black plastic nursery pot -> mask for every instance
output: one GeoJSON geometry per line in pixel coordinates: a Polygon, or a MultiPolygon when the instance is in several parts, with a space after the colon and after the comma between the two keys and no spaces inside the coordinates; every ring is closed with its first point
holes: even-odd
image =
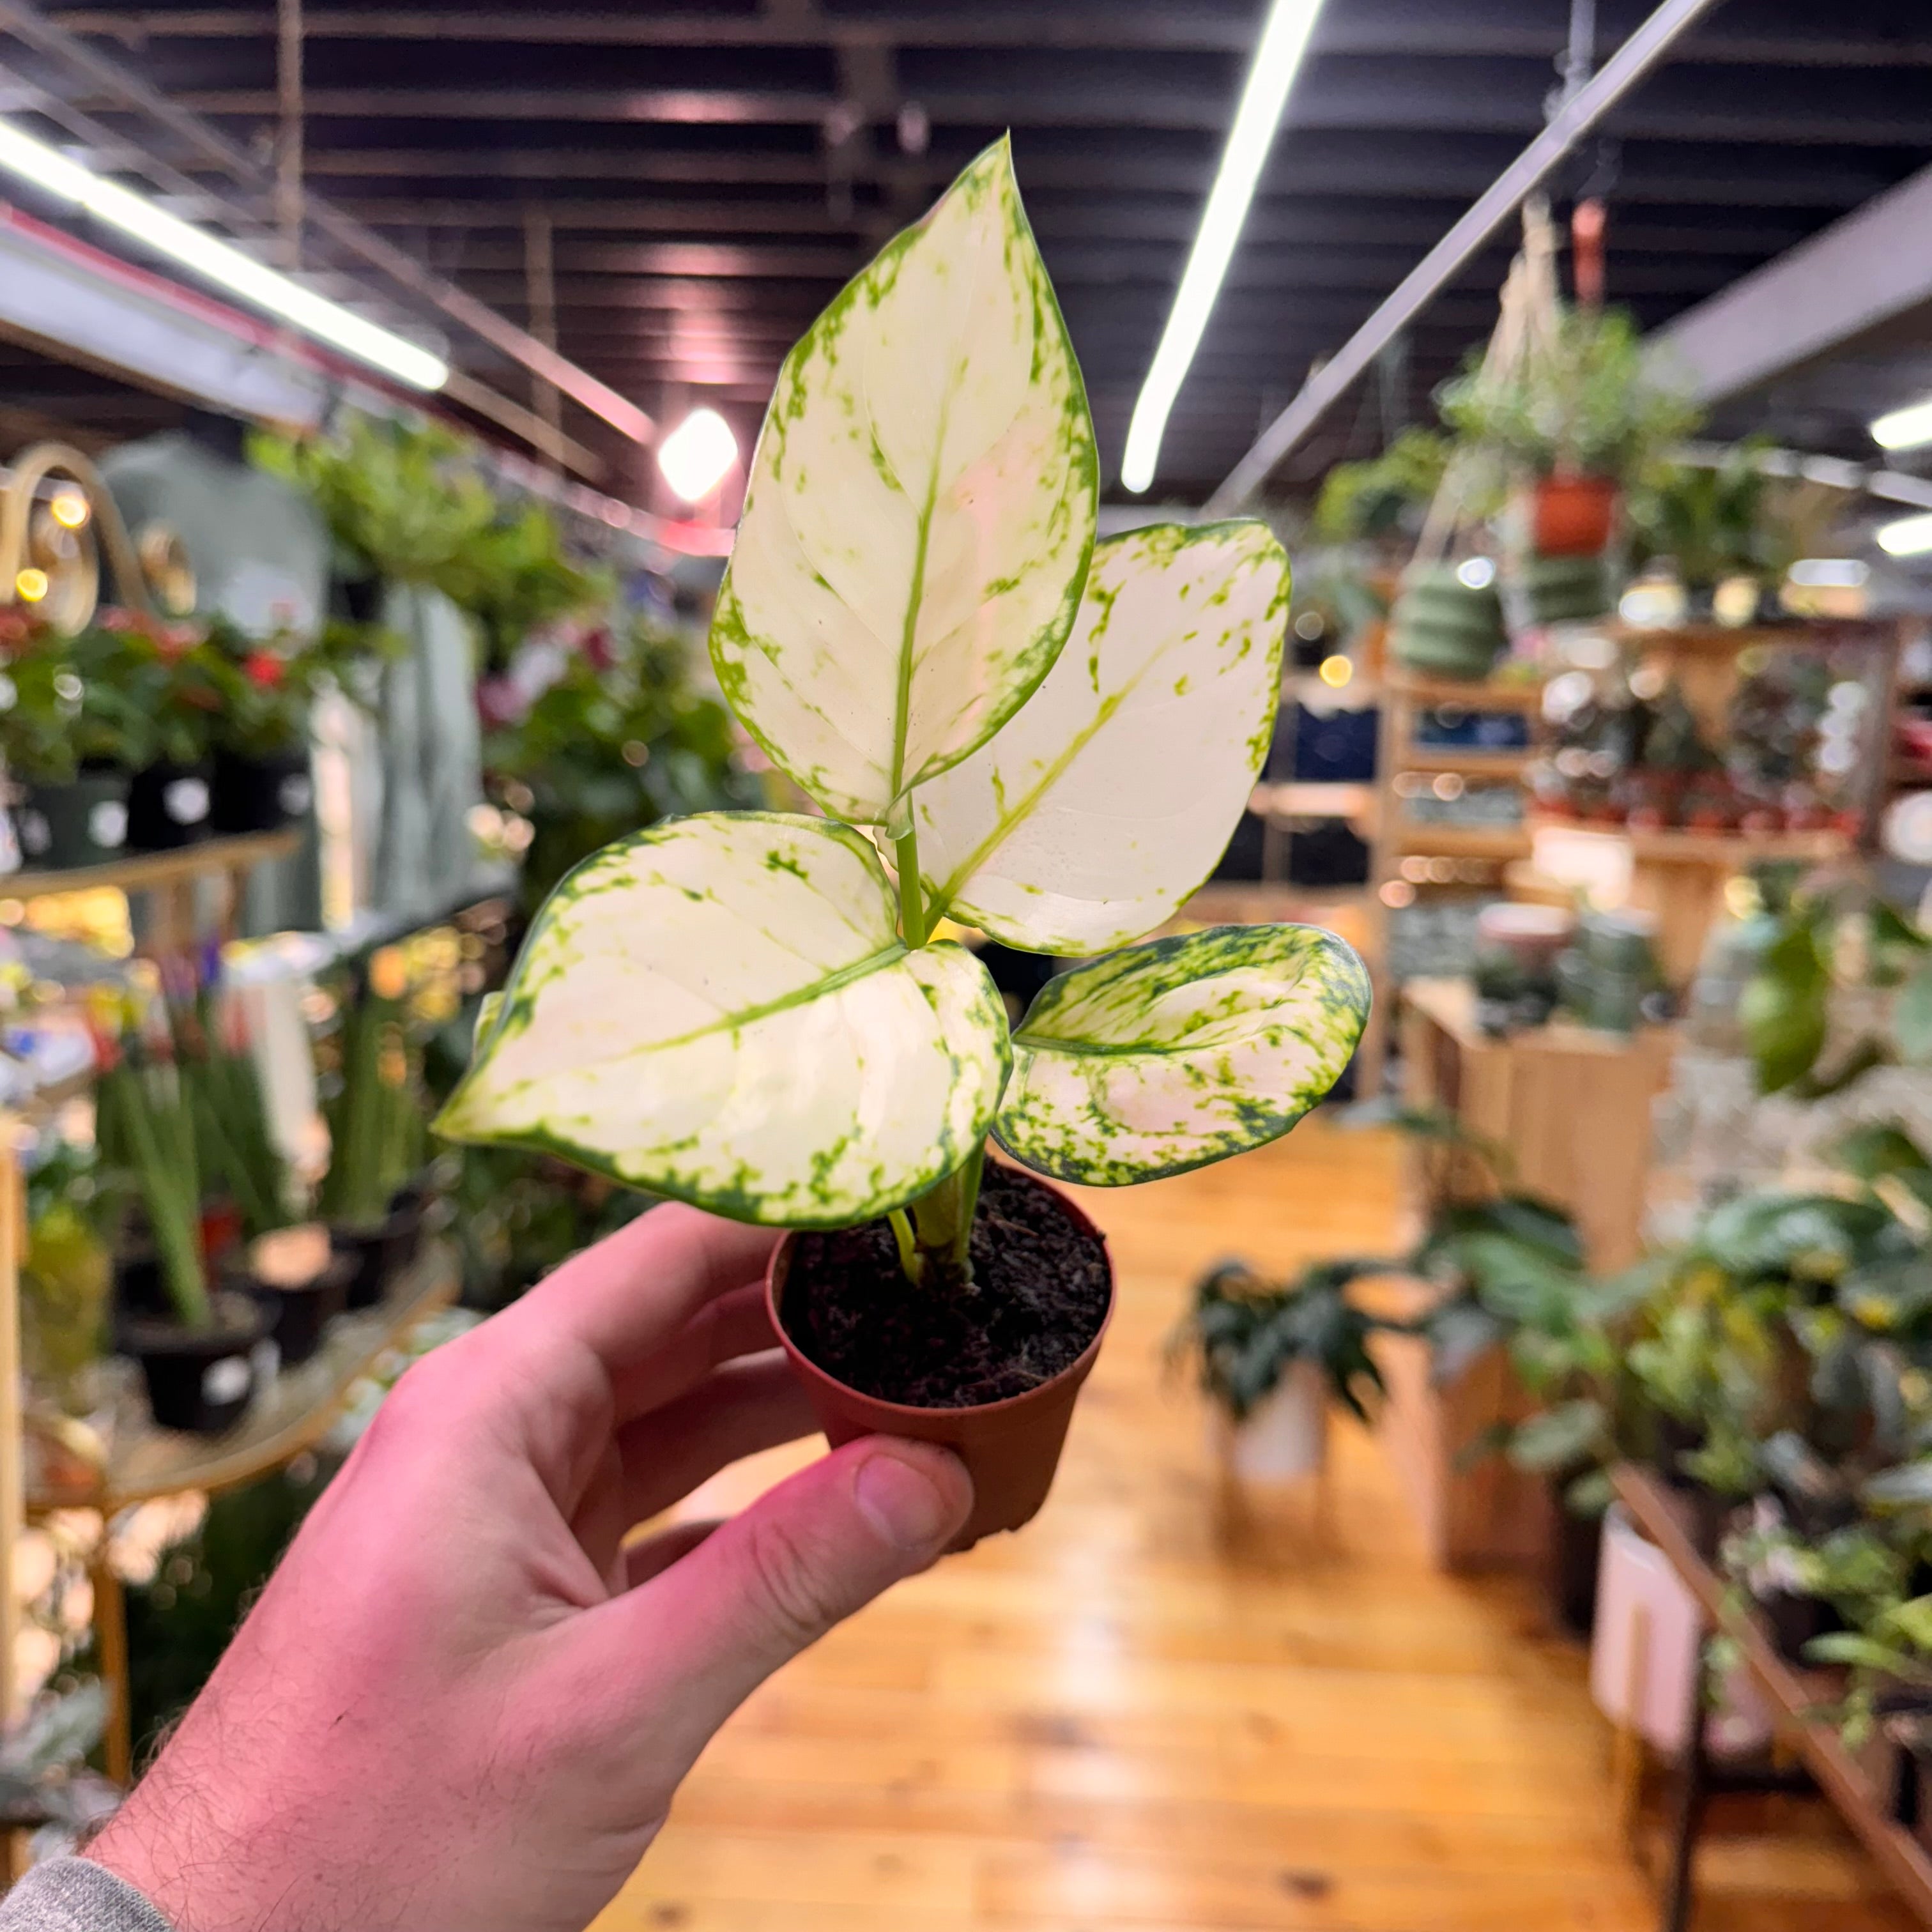
{"type": "Polygon", "coordinates": [[[230,836],[272,832],[305,817],[313,802],[314,790],[308,748],[304,745],[262,757],[250,757],[227,752],[218,752],[212,763],[208,824],[215,833],[230,836]]]}
{"type": "Polygon", "coordinates": [[[328,1324],[346,1310],[348,1286],[355,1265],[347,1256],[334,1256],[322,1273],[307,1281],[294,1284],[265,1281],[247,1269],[238,1269],[230,1278],[232,1288],[247,1296],[263,1313],[282,1366],[296,1366],[314,1358],[326,1338],[328,1324]]]}
{"type": "Polygon", "coordinates": [[[382,1300],[392,1282],[412,1264],[420,1250],[424,1208],[421,1197],[400,1192],[383,1220],[366,1227],[333,1223],[329,1229],[332,1248],[350,1265],[346,1286],[346,1306],[352,1310],[374,1306],[382,1300]]]}
{"type": "Polygon", "coordinates": [[[197,1434],[220,1435],[232,1427],[247,1411],[266,1366],[259,1351],[268,1336],[268,1316],[246,1296],[223,1292],[214,1297],[214,1325],[206,1330],[189,1330],[173,1322],[146,1316],[126,1317],[121,1324],[121,1346],[140,1362],[154,1422],[160,1426],[197,1434]]]}
{"type": "Polygon", "coordinates": [[[836,1233],[791,1232],[778,1244],[767,1274],[767,1299],[778,1335],[832,1448],[868,1435],[886,1434],[940,1444],[958,1454],[974,1482],[974,1508],[952,1547],[964,1550],[983,1537],[1021,1528],[1037,1513],[1049,1494],[1078,1391],[1096,1362],[1114,1303],[1113,1275],[1103,1237],[1072,1200],[1028,1173],[988,1162],[983,1178],[972,1250],[976,1286],[968,1292],[934,1288],[928,1299],[903,1280],[890,1228],[884,1221],[836,1233]],[[1013,1390],[988,1400],[970,1399],[974,1388],[1013,1390]]]}
{"type": "Polygon", "coordinates": [[[1786,1661],[1797,1665],[1806,1664],[1805,1647],[1813,1639],[1844,1629],[1843,1621],[1829,1604],[1820,1598],[1781,1590],[1771,1590],[1758,1594],[1757,1606],[1775,1649],[1786,1661]]]}
{"type": "Polygon", "coordinates": [[[124,771],[85,771],[66,784],[29,785],[24,801],[13,812],[16,831],[25,864],[36,868],[68,869],[110,862],[120,856],[127,845],[130,778],[124,771]]]}
{"type": "Polygon", "coordinates": [[[1551,1542],[1547,1580],[1552,1607],[1561,1626],[1572,1634],[1588,1639],[1594,1629],[1603,1529],[1602,1514],[1581,1515],[1564,1506],[1562,1484],[1552,1484],[1555,1527],[1551,1542]]]}
{"type": "Polygon", "coordinates": [[[130,850],[141,851],[172,850],[198,842],[210,836],[212,767],[206,760],[186,766],[161,761],[134,774],[128,799],[128,843],[130,850]]]}

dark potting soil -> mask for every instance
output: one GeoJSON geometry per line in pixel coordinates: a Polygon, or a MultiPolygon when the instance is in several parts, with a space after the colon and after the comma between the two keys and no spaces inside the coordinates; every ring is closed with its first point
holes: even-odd
{"type": "Polygon", "coordinates": [[[849,1230],[803,1234],[797,1239],[783,1296],[784,1324],[800,1350],[819,1367],[860,1394],[911,1406],[950,1409],[986,1404],[1025,1393],[1071,1366],[1092,1341],[1106,1312],[1109,1276],[1105,1250],[1098,1238],[1073,1224],[1041,1184],[989,1161],[985,1170],[970,1247],[974,1281],[970,1289],[916,1290],[903,1275],[890,1225],[883,1220],[849,1230]]]}

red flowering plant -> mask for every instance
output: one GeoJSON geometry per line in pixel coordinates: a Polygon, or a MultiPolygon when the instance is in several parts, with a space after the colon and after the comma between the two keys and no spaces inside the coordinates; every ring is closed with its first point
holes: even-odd
{"type": "Polygon", "coordinates": [[[224,704],[224,688],[218,655],[209,645],[208,626],[202,622],[164,620],[132,609],[110,608],[100,611],[92,628],[72,641],[78,669],[84,679],[122,692],[145,718],[152,737],[145,755],[125,760],[133,765],[158,762],[184,766],[200,762],[212,748],[224,704]]]}
{"type": "Polygon", "coordinates": [[[266,637],[252,636],[225,619],[217,617],[209,625],[205,646],[220,694],[220,709],[214,728],[216,747],[238,757],[260,760],[293,752],[307,743],[310,711],[328,668],[322,651],[289,632],[266,637]]]}

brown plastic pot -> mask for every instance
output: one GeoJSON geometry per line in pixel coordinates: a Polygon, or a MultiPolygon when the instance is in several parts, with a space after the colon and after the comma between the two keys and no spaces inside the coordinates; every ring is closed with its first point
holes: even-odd
{"type": "Polygon", "coordinates": [[[1580,475],[1558,475],[1543,478],[1534,485],[1532,499],[1533,543],[1536,553],[1543,556],[1582,556],[1600,554],[1610,542],[1619,493],[1617,482],[1612,478],[1580,475]]]}
{"type": "MultiPolygon", "coordinates": [[[[1077,1360],[1052,1379],[1021,1394],[992,1403],[961,1408],[921,1408],[886,1401],[855,1390],[826,1372],[797,1349],[785,1328],[782,1310],[784,1287],[797,1235],[788,1233],[774,1252],[766,1276],[767,1306],[792,1367],[802,1384],[830,1444],[834,1448],[868,1435],[887,1435],[938,1444],[953,1450],[964,1464],[974,1482],[975,1504],[952,1550],[965,1550],[983,1537],[1021,1528],[1038,1514],[1052,1486],[1078,1391],[1096,1362],[1115,1306],[1110,1262],[1108,1300],[1098,1330],[1077,1360]]],[[[1036,1181],[1076,1226],[1105,1244],[1104,1237],[1076,1204],[1055,1189],[1036,1181]]]]}

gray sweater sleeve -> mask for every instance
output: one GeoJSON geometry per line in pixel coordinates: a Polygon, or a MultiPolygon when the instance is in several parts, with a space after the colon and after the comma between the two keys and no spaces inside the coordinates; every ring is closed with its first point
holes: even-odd
{"type": "Polygon", "coordinates": [[[173,1932],[170,1924],[141,1893],[103,1867],[80,1858],[60,1858],[35,1867],[0,1901],[0,1932],[173,1932]]]}

